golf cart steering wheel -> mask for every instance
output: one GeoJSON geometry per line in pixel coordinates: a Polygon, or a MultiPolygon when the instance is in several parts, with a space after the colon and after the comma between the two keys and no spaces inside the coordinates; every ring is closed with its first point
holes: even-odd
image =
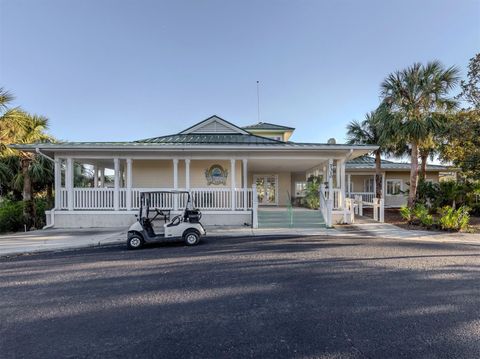
{"type": "Polygon", "coordinates": [[[178,216],[173,217],[169,225],[170,226],[175,226],[179,224],[181,220],[181,215],[176,215],[178,216]]]}

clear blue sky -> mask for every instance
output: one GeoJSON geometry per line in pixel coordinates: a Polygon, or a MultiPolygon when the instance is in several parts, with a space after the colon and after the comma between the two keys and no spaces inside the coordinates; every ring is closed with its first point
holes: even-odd
{"type": "Polygon", "coordinates": [[[256,80],[261,81],[261,120],[297,127],[293,140],[323,142],[332,137],[344,141],[346,123],[353,119],[362,119],[365,113],[375,108],[379,101],[379,84],[388,73],[419,61],[438,59],[447,65],[458,65],[464,74],[469,59],[480,50],[480,0],[322,1],[229,1],[63,0],[0,0],[0,85],[15,93],[16,103],[29,111],[50,117],[52,134],[61,139],[83,141],[131,140],[176,132],[215,113],[241,126],[257,121],[256,80]]]}

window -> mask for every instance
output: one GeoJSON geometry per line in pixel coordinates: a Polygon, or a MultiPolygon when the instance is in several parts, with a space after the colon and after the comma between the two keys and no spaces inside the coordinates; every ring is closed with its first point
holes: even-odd
{"type": "Polygon", "coordinates": [[[305,194],[306,184],[308,184],[304,181],[296,181],[295,184],[295,193],[296,197],[303,197],[305,194]]]}
{"type": "Polygon", "coordinates": [[[374,178],[367,178],[369,179],[365,179],[364,184],[364,192],[372,193],[375,192],[374,187],[374,178]]]}
{"type": "Polygon", "coordinates": [[[269,138],[280,141],[283,141],[283,137],[280,135],[266,135],[262,137],[264,137],[269,138]]]}
{"type": "Polygon", "coordinates": [[[402,186],[402,182],[403,181],[394,179],[395,180],[387,180],[386,183],[386,194],[389,195],[397,195],[401,194],[402,186]]]}

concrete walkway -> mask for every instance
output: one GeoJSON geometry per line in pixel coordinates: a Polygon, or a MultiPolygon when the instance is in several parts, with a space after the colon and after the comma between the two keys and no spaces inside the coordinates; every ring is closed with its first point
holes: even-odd
{"type": "MultiPolygon", "coordinates": [[[[240,228],[223,228],[207,227],[207,234],[208,238],[223,237],[237,237],[280,236],[296,236],[355,237],[365,237],[389,239],[462,243],[480,245],[480,234],[438,232],[411,230],[406,230],[390,224],[366,220],[363,220],[354,225],[344,225],[331,229],[290,229],[286,228],[276,229],[253,229],[248,227],[240,228]]],[[[72,249],[125,243],[127,228],[117,229],[91,228],[87,229],[55,229],[41,230],[24,233],[20,233],[0,235],[0,257],[37,252],[72,249]]]]}

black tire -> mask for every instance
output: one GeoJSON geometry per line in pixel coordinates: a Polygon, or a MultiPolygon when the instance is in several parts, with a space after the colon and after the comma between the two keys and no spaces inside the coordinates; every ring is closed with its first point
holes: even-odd
{"type": "Polygon", "coordinates": [[[127,248],[131,250],[139,249],[143,247],[144,241],[142,237],[140,235],[134,234],[135,235],[131,235],[127,240],[127,248]]]}
{"type": "Polygon", "coordinates": [[[187,230],[183,235],[183,237],[184,241],[187,246],[192,246],[197,245],[200,241],[200,234],[195,230],[187,230]]]}

